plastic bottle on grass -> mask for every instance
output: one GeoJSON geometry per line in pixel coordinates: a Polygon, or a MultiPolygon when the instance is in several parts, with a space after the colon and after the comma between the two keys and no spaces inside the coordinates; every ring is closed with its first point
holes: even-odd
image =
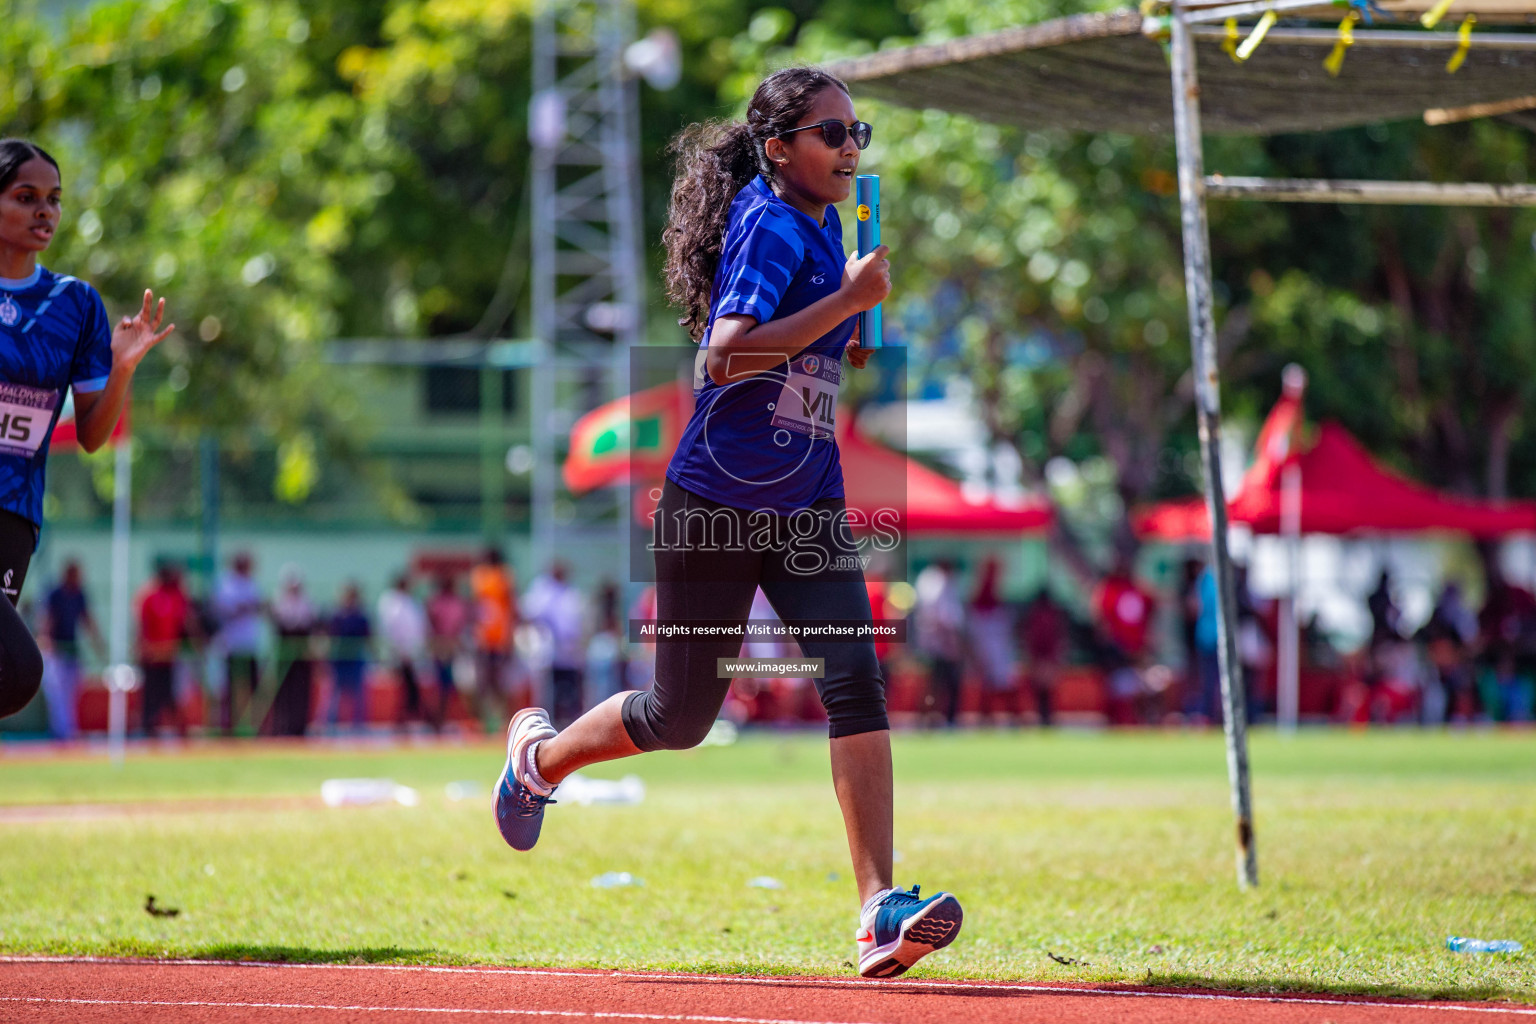
{"type": "Polygon", "coordinates": [[[325,779],[321,788],[322,801],[329,807],[351,806],[384,803],[392,801],[404,806],[415,806],[419,804],[419,794],[413,788],[397,785],[392,779],[358,778],[325,779]]]}
{"type": "Polygon", "coordinates": [[[1522,943],[1512,940],[1485,940],[1463,937],[1451,936],[1446,939],[1447,949],[1457,953],[1517,953],[1523,950],[1522,943]]]}
{"type": "Polygon", "coordinates": [[[637,886],[641,886],[645,884],[643,880],[626,871],[609,871],[595,877],[590,881],[592,886],[598,888],[611,888],[637,886]]]}
{"type": "Polygon", "coordinates": [[[484,788],[480,782],[472,780],[448,782],[445,787],[445,794],[448,800],[457,802],[469,799],[479,799],[484,792],[484,788]]]}
{"type": "Polygon", "coordinates": [[[645,797],[645,785],[637,775],[627,775],[618,781],[589,778],[579,773],[573,773],[560,783],[555,794],[559,800],[586,806],[594,804],[631,805],[643,803],[645,797]]]}

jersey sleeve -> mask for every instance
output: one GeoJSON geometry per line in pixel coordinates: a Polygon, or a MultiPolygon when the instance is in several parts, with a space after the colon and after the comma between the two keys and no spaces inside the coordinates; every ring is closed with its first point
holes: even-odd
{"type": "Polygon", "coordinates": [[[70,373],[71,386],[76,393],[89,393],[99,391],[106,387],[112,364],[110,323],[99,292],[82,281],[78,286],[84,293],[82,300],[81,331],[70,373]]]}
{"type": "Polygon", "coordinates": [[[805,258],[807,245],[790,217],[769,204],[752,213],[757,222],[747,225],[743,238],[722,274],[712,319],[727,315],[740,314],[752,316],[760,323],[770,320],[805,258]]]}

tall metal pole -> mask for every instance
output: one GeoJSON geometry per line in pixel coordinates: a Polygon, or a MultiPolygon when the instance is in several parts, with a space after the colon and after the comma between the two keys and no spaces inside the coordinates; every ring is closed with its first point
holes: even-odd
{"type": "Polygon", "coordinates": [[[533,147],[530,160],[532,232],[530,288],[533,307],[534,356],[530,408],[530,438],[534,457],[530,484],[530,555],[536,560],[549,558],[554,546],[554,508],[557,496],[556,440],[553,434],[554,393],[559,382],[556,370],[556,308],[557,286],[554,201],[557,190],[556,171],[557,155],[567,136],[567,106],[565,96],[557,89],[559,58],[553,0],[545,0],[535,16],[533,43],[534,98],[530,105],[529,134],[533,147]]]}
{"type": "Polygon", "coordinates": [[[500,547],[502,539],[506,497],[506,441],[504,428],[505,372],[488,359],[479,372],[480,410],[480,454],[482,538],[486,544],[500,547]]]}
{"type": "Polygon", "coordinates": [[[1286,566],[1287,589],[1280,602],[1278,627],[1279,639],[1278,662],[1277,723],[1280,733],[1287,735],[1294,734],[1298,725],[1300,655],[1299,632],[1296,608],[1300,582],[1300,551],[1302,500],[1302,481],[1300,465],[1293,463],[1283,468],[1281,487],[1281,535],[1286,566]]]}
{"type": "Polygon", "coordinates": [[[200,554],[198,572],[202,579],[205,594],[211,595],[217,574],[219,507],[220,484],[219,477],[219,460],[220,448],[218,438],[206,434],[201,440],[199,448],[200,506],[200,554]]]}
{"type": "Polygon", "coordinates": [[[1172,85],[1187,299],[1189,310],[1197,413],[1212,534],[1212,551],[1218,598],[1218,650],[1229,777],[1237,834],[1237,869],[1239,885],[1245,888],[1258,885],[1246,727],[1246,699],[1236,647],[1236,603],[1228,540],[1228,516],[1221,467],[1219,377],[1215,339],[1209,236],[1205,203],[1205,185],[1196,56],[1182,0],[1175,0],[1170,16],[1172,85]]]}
{"type": "MultiPolygon", "coordinates": [[[[644,312],[637,161],[638,119],[637,85],[625,65],[626,48],[634,41],[633,0],[539,0],[535,8],[533,47],[533,91],[529,121],[533,215],[531,286],[537,356],[534,366],[531,427],[535,460],[532,483],[533,548],[538,558],[554,557],[563,532],[554,513],[561,493],[557,466],[564,446],[557,434],[570,428],[560,406],[573,402],[568,383],[595,373],[613,380],[578,393],[572,413],[581,413],[582,396],[600,402],[627,391],[627,351],[643,337],[644,312]]],[[[620,498],[613,535],[621,550],[627,535],[627,502],[620,498]]]]}
{"type": "Polygon", "coordinates": [[[108,646],[109,664],[105,674],[109,695],[109,748],[111,763],[120,767],[124,759],[128,692],[136,687],[135,671],[129,662],[130,562],[132,440],[125,437],[116,444],[114,466],[114,489],[108,646]]]}

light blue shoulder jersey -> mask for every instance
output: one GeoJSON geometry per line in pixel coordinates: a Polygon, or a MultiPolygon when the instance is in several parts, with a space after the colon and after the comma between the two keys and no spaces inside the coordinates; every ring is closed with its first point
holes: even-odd
{"type": "Polygon", "coordinates": [[[104,389],[111,369],[111,329],[101,297],[91,285],[70,276],[57,275],[39,266],[30,277],[18,280],[0,278],[0,507],[41,525],[48,443],[69,387],[79,394],[104,389]]]}

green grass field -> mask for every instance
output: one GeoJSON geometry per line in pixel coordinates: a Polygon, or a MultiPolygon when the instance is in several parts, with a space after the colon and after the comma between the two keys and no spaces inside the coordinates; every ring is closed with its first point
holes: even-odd
{"type": "MultiPolygon", "coordinates": [[[[496,746],[262,750],[134,756],[120,771],[99,760],[0,757],[0,800],[9,805],[229,799],[227,808],[18,823],[0,818],[0,951],[338,961],[464,962],[848,975],[856,905],[823,737],[753,735],[731,747],[645,756],[591,775],[641,774],[649,790],[641,807],[552,807],[539,848],[521,856],[502,846],[484,797],[452,803],[444,784],[474,778],[487,794],[502,757],[496,746]],[[317,797],[324,778],[385,775],[421,791],[419,807],[274,807],[262,797],[317,797]],[[589,880],[610,869],[640,876],[643,887],[594,889],[589,880]],[[146,893],[182,914],[158,919],[142,909],[146,893]],[[783,880],[781,891],[747,887],[760,874],[783,880]]],[[[990,733],[897,735],[897,881],[956,891],[968,911],[963,937],[913,974],[973,978],[1101,981],[1476,998],[1505,997],[1536,1002],[1536,734],[1326,733],[1253,737],[1260,889],[1238,892],[1223,752],[1219,735],[990,733]],[[1447,934],[1522,940],[1525,954],[1465,957],[1444,950],[1447,934]]]]}

